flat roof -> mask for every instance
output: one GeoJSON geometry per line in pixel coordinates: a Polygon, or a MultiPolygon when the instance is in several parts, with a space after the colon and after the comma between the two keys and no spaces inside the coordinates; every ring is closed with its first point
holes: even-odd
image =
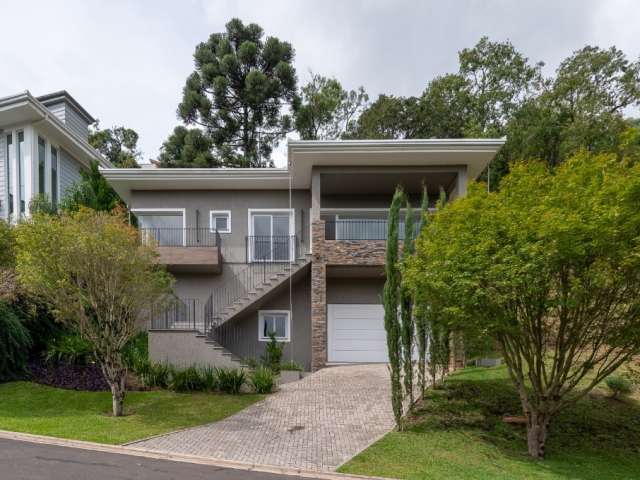
{"type": "Polygon", "coordinates": [[[320,141],[288,140],[288,166],[284,168],[173,168],[125,169],[111,168],[101,169],[104,176],[126,202],[133,190],[253,190],[309,189],[311,184],[311,173],[313,168],[360,167],[466,167],[469,180],[479,176],[505,142],[503,139],[422,139],[400,140],[354,140],[320,141]]]}

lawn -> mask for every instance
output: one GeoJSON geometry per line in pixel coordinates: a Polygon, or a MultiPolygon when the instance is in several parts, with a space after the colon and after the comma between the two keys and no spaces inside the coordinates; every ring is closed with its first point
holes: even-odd
{"type": "Polygon", "coordinates": [[[598,389],[571,409],[564,412],[552,423],[546,458],[542,461],[534,461],[526,456],[525,426],[510,426],[501,420],[503,414],[519,414],[521,410],[518,399],[503,366],[487,369],[469,368],[451,375],[442,389],[431,391],[425,403],[417,412],[407,432],[392,432],[340,468],[340,472],[408,479],[545,479],[582,479],[587,480],[640,479],[640,402],[637,396],[623,400],[608,399],[605,389],[598,389]]]}
{"type": "Polygon", "coordinates": [[[27,382],[0,383],[0,429],[111,444],[120,444],[186,427],[217,421],[235,413],[264,397],[260,395],[231,395],[204,393],[182,394],[164,391],[130,392],[125,399],[125,416],[117,418],[111,416],[111,396],[109,392],[88,392],[59,389],[27,382]]]}

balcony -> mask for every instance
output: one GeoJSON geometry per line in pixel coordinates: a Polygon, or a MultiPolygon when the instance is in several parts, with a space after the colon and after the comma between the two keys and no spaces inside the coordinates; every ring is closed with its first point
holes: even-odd
{"type": "Polygon", "coordinates": [[[139,228],[140,243],[154,247],[158,254],[158,263],[166,266],[169,271],[177,273],[221,273],[220,234],[207,228],[178,228],[160,227],[158,228],[139,228]]]}

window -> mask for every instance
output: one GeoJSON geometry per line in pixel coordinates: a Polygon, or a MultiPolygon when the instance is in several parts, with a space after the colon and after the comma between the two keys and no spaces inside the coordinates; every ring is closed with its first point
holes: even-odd
{"type": "Polygon", "coordinates": [[[292,210],[255,210],[249,209],[250,222],[249,226],[250,234],[248,241],[250,262],[287,262],[292,261],[295,255],[295,244],[293,236],[294,215],[292,210]]]}
{"type": "Polygon", "coordinates": [[[41,194],[45,194],[45,181],[46,149],[46,142],[42,137],[38,136],[38,193],[41,194]]]}
{"type": "Polygon", "coordinates": [[[259,341],[270,341],[269,334],[274,332],[276,340],[283,342],[290,342],[290,311],[285,311],[265,310],[263,311],[259,311],[259,341]]]}
{"type": "Polygon", "coordinates": [[[12,173],[12,165],[13,159],[11,155],[11,148],[13,141],[13,137],[11,133],[6,136],[6,162],[7,168],[6,168],[8,191],[8,205],[9,215],[12,215],[14,211],[13,198],[13,181],[11,171],[12,173]]]}
{"type": "Polygon", "coordinates": [[[20,131],[17,135],[18,136],[16,156],[17,160],[17,164],[19,185],[19,189],[20,213],[22,216],[26,211],[26,198],[25,173],[24,144],[24,132],[20,131]]]}
{"type": "Polygon", "coordinates": [[[220,233],[231,233],[231,211],[210,211],[210,229],[212,232],[216,230],[220,233]]]}
{"type": "Polygon", "coordinates": [[[58,197],[58,156],[57,149],[52,146],[51,149],[51,202],[54,207],[57,207],[58,197]]]}

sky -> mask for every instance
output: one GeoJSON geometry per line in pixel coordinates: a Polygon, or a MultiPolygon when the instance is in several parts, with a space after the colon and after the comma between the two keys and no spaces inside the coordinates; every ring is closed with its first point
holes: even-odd
{"type": "MultiPolygon", "coordinates": [[[[156,157],[163,142],[179,122],[175,113],[186,77],[193,71],[193,54],[196,44],[206,40],[211,33],[224,31],[224,24],[234,17],[261,25],[267,34],[290,42],[296,50],[295,64],[300,85],[309,80],[309,71],[338,78],[346,89],[364,86],[372,99],[383,93],[397,95],[420,95],[430,78],[457,70],[457,51],[472,46],[484,35],[495,41],[509,41],[533,62],[545,61],[544,74],[551,75],[563,59],[587,44],[608,48],[614,44],[635,61],[640,55],[638,36],[640,9],[637,0],[543,0],[523,2],[516,0],[395,0],[184,0],[180,1],[148,0],[130,1],[112,0],[25,0],[3,3],[0,31],[0,97],[28,90],[36,96],[66,88],[99,121],[102,128],[121,125],[137,130],[144,161],[156,157]]],[[[285,149],[281,147],[273,154],[277,166],[284,166],[285,149]]]]}

